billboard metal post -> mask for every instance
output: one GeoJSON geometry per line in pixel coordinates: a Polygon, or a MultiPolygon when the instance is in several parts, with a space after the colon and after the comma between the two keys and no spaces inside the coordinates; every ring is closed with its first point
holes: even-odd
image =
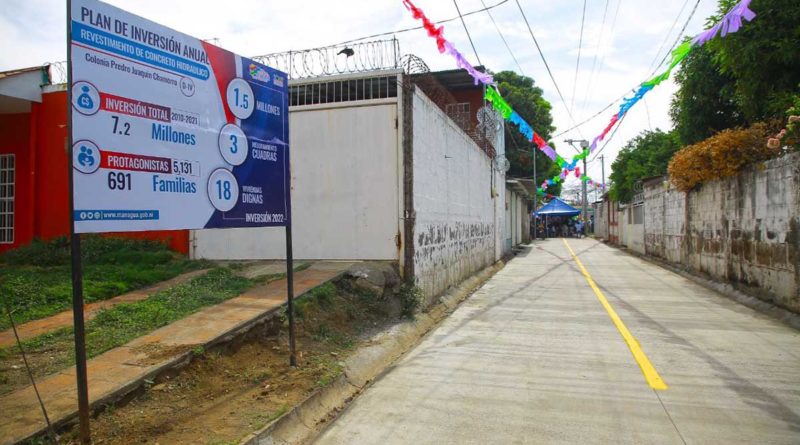
{"type": "Polygon", "coordinates": [[[289,327],[290,366],[297,367],[296,353],[295,330],[293,295],[293,261],[292,242],[291,219],[286,226],[286,250],[287,272],[287,307],[289,327]]]}
{"type": "Polygon", "coordinates": [[[287,307],[289,327],[290,366],[297,367],[295,329],[294,305],[293,301],[294,297],[293,276],[294,269],[293,260],[292,235],[291,190],[291,158],[287,150],[285,154],[287,161],[285,185],[286,189],[286,224],[285,228],[286,244],[287,280],[287,307]]]}
{"type": "MultiPolygon", "coordinates": [[[[76,359],[76,370],[80,443],[85,444],[90,444],[89,407],[87,370],[85,340],[84,300],[83,296],[80,234],[75,233],[74,208],[73,179],[74,170],[71,161],[68,165],[69,189],[70,232],[71,270],[73,310],[74,336],[76,359]]],[[[71,25],[72,21],[71,10],[71,0],[67,0],[67,40],[68,44],[67,59],[67,85],[68,101],[67,140],[69,157],[70,161],[73,155],[72,114],[72,67],[71,46],[72,36],[71,25]]]]}

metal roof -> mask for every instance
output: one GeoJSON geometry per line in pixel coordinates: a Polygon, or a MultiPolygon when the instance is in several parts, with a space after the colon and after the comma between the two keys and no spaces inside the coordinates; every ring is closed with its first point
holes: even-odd
{"type": "Polygon", "coordinates": [[[31,72],[38,71],[43,71],[47,76],[48,65],[38,66],[33,67],[16,69],[2,72],[0,72],[0,79],[13,76],[31,72]]]}
{"type": "MultiPolygon", "coordinates": [[[[431,75],[446,88],[451,91],[467,89],[483,89],[482,85],[475,85],[475,80],[465,69],[452,69],[454,70],[434,71],[423,74],[427,75],[431,75]]],[[[476,70],[483,72],[485,72],[485,66],[475,66],[476,70]]],[[[411,77],[419,75],[415,74],[411,77]]]]}

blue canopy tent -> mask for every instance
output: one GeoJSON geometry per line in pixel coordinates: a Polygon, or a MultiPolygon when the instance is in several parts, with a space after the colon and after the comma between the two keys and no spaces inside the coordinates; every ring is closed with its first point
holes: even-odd
{"type": "Polygon", "coordinates": [[[556,221],[563,221],[566,219],[579,215],[581,211],[575,208],[558,198],[554,198],[534,213],[537,218],[544,218],[545,222],[544,226],[546,230],[546,236],[551,236],[553,229],[550,224],[554,217],[556,221]]]}
{"type": "Polygon", "coordinates": [[[579,215],[582,211],[575,208],[565,202],[559,198],[555,198],[540,208],[536,213],[537,216],[565,216],[570,217],[579,215]]]}

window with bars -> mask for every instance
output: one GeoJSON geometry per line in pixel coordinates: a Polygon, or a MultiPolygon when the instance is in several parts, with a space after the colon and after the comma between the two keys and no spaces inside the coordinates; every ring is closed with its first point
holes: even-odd
{"type": "Polygon", "coordinates": [[[289,90],[290,106],[310,105],[391,98],[397,97],[397,76],[382,76],[368,78],[336,80],[290,85],[289,90]]]}
{"type": "Polygon", "coordinates": [[[12,154],[0,155],[0,244],[14,243],[14,207],[15,185],[15,156],[12,154]]]}
{"type": "Polygon", "coordinates": [[[632,217],[633,219],[632,224],[643,224],[644,220],[644,205],[635,205],[632,209],[632,217]]]}

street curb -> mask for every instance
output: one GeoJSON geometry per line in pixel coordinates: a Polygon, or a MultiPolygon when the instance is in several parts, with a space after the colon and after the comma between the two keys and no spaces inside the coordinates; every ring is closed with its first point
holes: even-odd
{"type": "MultiPolygon", "coordinates": [[[[181,369],[189,365],[194,357],[194,353],[190,350],[166,360],[144,375],[121,386],[102,396],[90,403],[90,412],[92,416],[97,415],[109,406],[114,405],[136,395],[139,390],[144,387],[147,381],[155,381],[161,376],[181,369]]],[[[206,350],[228,343],[246,335],[255,328],[267,323],[280,311],[286,307],[286,302],[269,310],[247,321],[241,323],[226,331],[221,333],[215,338],[201,346],[206,350]]],[[[58,419],[50,419],[55,431],[60,431],[78,418],[77,410],[58,419]]],[[[294,296],[295,299],[299,298],[315,288],[338,279],[347,273],[349,269],[345,269],[328,279],[321,282],[316,286],[294,296]]],[[[44,424],[41,429],[21,439],[14,439],[19,443],[44,435],[47,430],[44,424]]]]}
{"type": "Polygon", "coordinates": [[[318,435],[326,425],[332,420],[356,397],[367,388],[393,364],[416,345],[479,287],[506,265],[506,261],[502,260],[485,268],[442,296],[439,303],[435,305],[427,312],[416,316],[414,320],[403,322],[380,334],[371,340],[372,344],[361,348],[352,356],[346,359],[344,373],[331,384],[316,391],[302,402],[267,426],[243,439],[239,445],[285,445],[306,443],[318,435]]]}
{"type": "Polygon", "coordinates": [[[707,278],[690,271],[659,258],[633,251],[629,249],[604,242],[605,244],[648,262],[661,267],[679,275],[705,288],[713,291],[725,297],[765,315],[775,319],[792,328],[800,330],[800,315],[748,294],[737,289],[732,285],[707,278]]]}

